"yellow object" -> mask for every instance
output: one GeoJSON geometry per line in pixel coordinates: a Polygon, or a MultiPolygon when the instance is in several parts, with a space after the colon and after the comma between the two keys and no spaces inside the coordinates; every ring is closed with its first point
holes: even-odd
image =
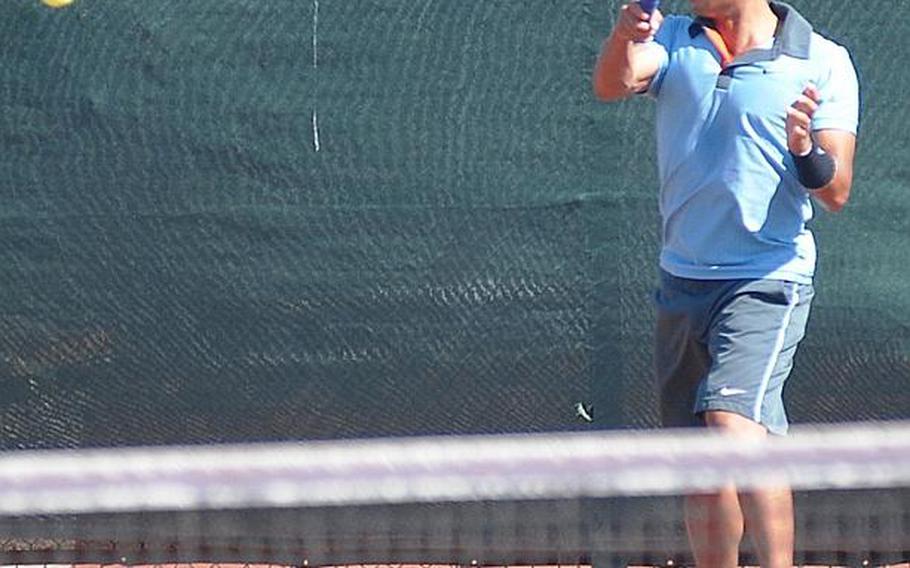
{"type": "Polygon", "coordinates": [[[56,8],[62,8],[67,6],[73,3],[73,0],[41,0],[43,4],[49,7],[56,8]]]}

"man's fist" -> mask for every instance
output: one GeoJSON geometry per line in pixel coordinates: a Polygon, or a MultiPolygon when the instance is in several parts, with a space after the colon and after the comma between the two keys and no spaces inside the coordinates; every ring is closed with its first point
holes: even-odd
{"type": "Polygon", "coordinates": [[[653,38],[663,21],[663,17],[659,9],[655,9],[653,13],[645,12],[636,1],[622,6],[617,24],[614,28],[614,34],[626,41],[645,42],[653,38]]]}
{"type": "Polygon", "coordinates": [[[813,146],[812,131],[812,118],[819,106],[821,95],[818,89],[810,83],[804,90],[799,98],[789,107],[787,112],[786,129],[788,145],[790,152],[797,156],[804,156],[810,153],[813,146]]]}

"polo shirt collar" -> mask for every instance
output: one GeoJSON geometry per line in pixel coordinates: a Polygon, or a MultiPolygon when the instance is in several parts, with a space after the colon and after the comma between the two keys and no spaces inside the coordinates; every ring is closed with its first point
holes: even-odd
{"type": "MultiPolygon", "coordinates": [[[[809,22],[791,6],[782,2],[770,2],[770,7],[778,17],[779,21],[775,34],[773,51],[775,55],[783,54],[794,57],[804,59],[809,59],[809,51],[813,29],[809,22]]],[[[713,26],[713,20],[701,17],[697,17],[689,27],[690,38],[695,38],[700,34],[704,33],[704,26],[713,26]]]]}

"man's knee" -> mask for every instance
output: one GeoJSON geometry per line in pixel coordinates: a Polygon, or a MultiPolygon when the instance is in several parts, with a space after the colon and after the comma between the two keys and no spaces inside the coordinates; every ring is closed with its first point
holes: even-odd
{"type": "Polygon", "coordinates": [[[710,410],[703,413],[703,418],[705,425],[709,428],[719,430],[726,434],[744,438],[762,438],[767,437],[768,432],[765,426],[739,414],[727,411],[716,411],[710,410]]]}

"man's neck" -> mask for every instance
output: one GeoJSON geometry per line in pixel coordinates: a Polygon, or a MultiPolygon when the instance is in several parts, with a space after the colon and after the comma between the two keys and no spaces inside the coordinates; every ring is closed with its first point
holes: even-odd
{"type": "Polygon", "coordinates": [[[766,44],[773,39],[778,22],[777,17],[766,0],[749,0],[733,7],[726,13],[714,18],[714,24],[732,54],[736,56],[755,48],[766,44]]]}

